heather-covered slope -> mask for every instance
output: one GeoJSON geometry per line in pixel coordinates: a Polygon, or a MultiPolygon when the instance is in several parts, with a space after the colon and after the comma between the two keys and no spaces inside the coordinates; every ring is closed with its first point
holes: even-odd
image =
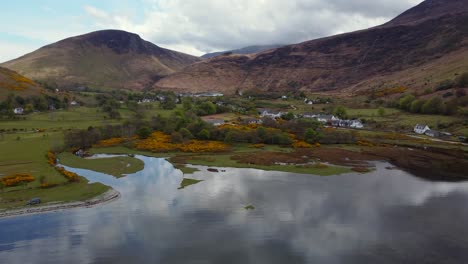
{"type": "Polygon", "coordinates": [[[157,82],[154,88],[182,91],[216,91],[232,94],[240,90],[279,91],[299,90],[314,91],[346,91],[351,93],[357,90],[370,89],[376,86],[383,87],[387,85],[406,85],[413,89],[423,89],[428,85],[468,70],[468,6],[467,0],[427,0],[384,25],[368,29],[287,46],[253,55],[231,55],[219,56],[212,59],[194,64],[157,82]]]}

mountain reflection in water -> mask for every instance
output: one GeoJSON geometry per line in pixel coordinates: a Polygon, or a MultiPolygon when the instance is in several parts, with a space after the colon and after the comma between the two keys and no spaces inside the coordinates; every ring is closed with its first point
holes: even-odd
{"type": "Polygon", "coordinates": [[[0,263],[245,263],[462,263],[468,259],[468,183],[441,183],[425,181],[400,170],[387,170],[388,163],[376,163],[377,170],[366,174],[350,174],[328,177],[262,171],[250,169],[229,169],[218,173],[208,172],[205,168],[187,177],[204,181],[179,189],[184,174],[163,159],[136,156],[145,162],[145,170],[120,179],[86,170],[68,168],[93,181],[98,181],[111,186],[121,192],[122,197],[114,202],[96,207],[14,218],[0,219],[0,263]],[[254,210],[245,210],[251,204],[254,210]]]}

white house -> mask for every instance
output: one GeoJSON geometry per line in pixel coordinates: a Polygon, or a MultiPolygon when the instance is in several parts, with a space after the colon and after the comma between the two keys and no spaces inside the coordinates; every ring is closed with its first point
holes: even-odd
{"type": "Polygon", "coordinates": [[[70,105],[75,106],[79,105],[77,104],[79,103],[75,101],[71,101],[70,104],[70,105]]]}
{"type": "Polygon", "coordinates": [[[425,135],[432,137],[438,137],[440,136],[440,132],[433,130],[427,130],[425,133],[425,135]]]}
{"type": "Polygon", "coordinates": [[[426,125],[423,125],[417,124],[414,129],[414,132],[418,134],[425,134],[426,130],[427,131],[431,129],[426,125]]]}
{"type": "Polygon", "coordinates": [[[273,111],[266,109],[263,110],[261,110],[260,113],[261,117],[280,118],[284,113],[279,111],[273,111]]]}
{"type": "Polygon", "coordinates": [[[303,119],[304,118],[308,118],[312,119],[317,117],[317,114],[313,113],[306,113],[308,112],[302,114],[303,119]]]}
{"type": "Polygon", "coordinates": [[[360,129],[364,127],[364,126],[360,120],[351,120],[350,128],[351,126],[351,128],[355,128],[360,129]]]}
{"type": "Polygon", "coordinates": [[[20,115],[24,113],[24,109],[20,107],[16,108],[14,108],[14,114],[20,115]]]}
{"type": "Polygon", "coordinates": [[[204,121],[215,126],[219,126],[225,124],[225,121],[222,119],[208,119],[204,121]]]}
{"type": "Polygon", "coordinates": [[[254,118],[249,118],[245,119],[243,123],[246,124],[262,124],[263,122],[263,120],[254,118]]]}
{"type": "Polygon", "coordinates": [[[333,115],[319,115],[316,117],[317,121],[324,123],[335,121],[337,121],[340,119],[338,118],[333,115]]]}

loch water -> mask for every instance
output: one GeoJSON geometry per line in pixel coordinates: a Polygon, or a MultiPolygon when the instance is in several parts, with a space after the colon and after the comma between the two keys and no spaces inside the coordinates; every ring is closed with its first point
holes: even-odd
{"type": "Polygon", "coordinates": [[[468,183],[431,182],[397,169],[388,170],[389,163],[375,162],[376,170],[365,174],[352,173],[326,177],[249,169],[222,168],[217,172],[207,171],[207,167],[195,166],[201,170],[185,177],[203,181],[179,190],[184,175],[164,159],[136,156],[145,162],[144,170],[119,179],[89,170],[67,168],[95,182],[101,182],[121,192],[121,199],[95,207],[0,219],[0,263],[16,264],[31,263],[68,263],[254,263],[258,264],[297,263],[468,263],[468,183]]]}

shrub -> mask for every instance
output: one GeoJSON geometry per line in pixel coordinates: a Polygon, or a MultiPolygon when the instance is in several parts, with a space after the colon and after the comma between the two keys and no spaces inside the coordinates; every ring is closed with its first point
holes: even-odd
{"type": "Polygon", "coordinates": [[[310,128],[306,130],[304,134],[304,139],[307,143],[311,144],[315,143],[319,141],[322,135],[320,133],[313,129],[310,128]]]}
{"type": "Polygon", "coordinates": [[[422,113],[429,114],[436,114],[443,113],[444,109],[442,108],[444,107],[443,104],[442,99],[438,97],[433,97],[422,105],[421,110],[422,113]]]}
{"type": "Polygon", "coordinates": [[[416,100],[412,102],[410,108],[410,112],[414,113],[418,113],[421,112],[421,108],[425,103],[425,101],[423,100],[416,100]]]}
{"type": "Polygon", "coordinates": [[[409,111],[412,103],[415,99],[415,96],[413,95],[407,95],[403,97],[399,100],[399,108],[409,111]]]}
{"type": "Polygon", "coordinates": [[[137,134],[141,139],[145,139],[149,137],[150,136],[152,132],[150,128],[145,126],[145,127],[140,128],[137,132],[137,134]]]}
{"type": "Polygon", "coordinates": [[[342,107],[344,106],[339,106],[337,107],[336,107],[333,113],[338,117],[342,119],[346,119],[347,117],[347,112],[346,108],[342,107]]]}
{"type": "Polygon", "coordinates": [[[456,85],[455,81],[451,80],[450,78],[439,83],[435,89],[436,91],[440,91],[450,89],[456,86],[456,85]]]}
{"type": "Polygon", "coordinates": [[[9,175],[2,177],[0,180],[3,186],[8,187],[16,186],[21,184],[26,183],[32,182],[35,180],[33,176],[31,174],[25,173],[16,173],[18,174],[9,175]]]}
{"type": "Polygon", "coordinates": [[[185,128],[183,128],[179,130],[180,133],[184,139],[193,139],[194,137],[191,132],[187,129],[185,128]]]}
{"type": "Polygon", "coordinates": [[[203,129],[197,134],[197,138],[203,140],[208,140],[210,137],[210,133],[207,129],[203,129]]]}

